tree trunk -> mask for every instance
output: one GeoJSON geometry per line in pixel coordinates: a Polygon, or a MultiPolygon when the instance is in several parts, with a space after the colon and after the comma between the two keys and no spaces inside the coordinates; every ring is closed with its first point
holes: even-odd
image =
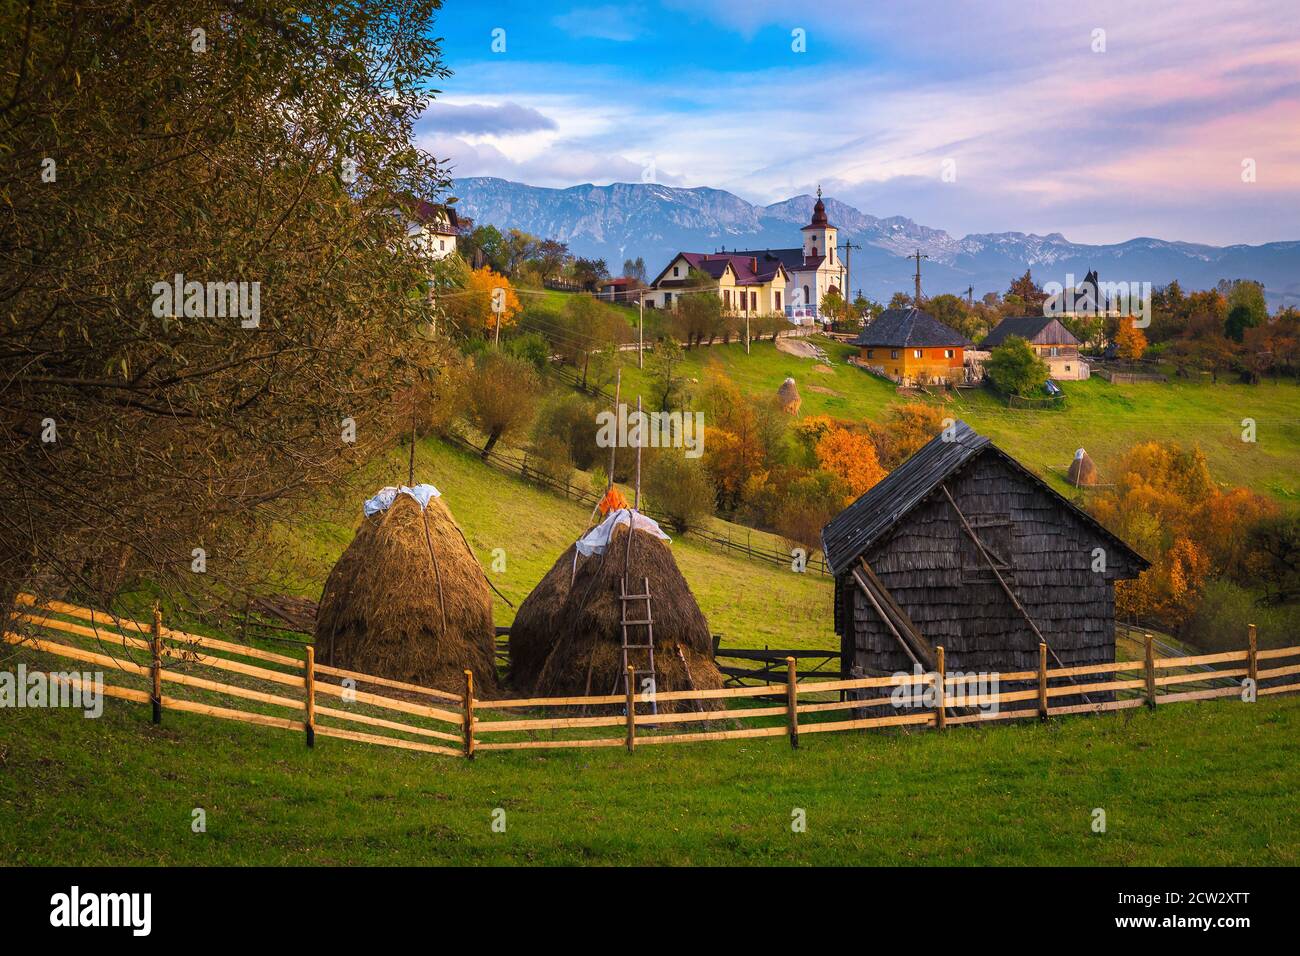
{"type": "Polygon", "coordinates": [[[500,429],[492,431],[489,435],[487,440],[480,454],[481,459],[486,461],[492,450],[500,437],[500,429]]]}

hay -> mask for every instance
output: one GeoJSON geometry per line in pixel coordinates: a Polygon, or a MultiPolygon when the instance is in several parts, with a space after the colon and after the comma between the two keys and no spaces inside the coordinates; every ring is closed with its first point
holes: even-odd
{"type": "Polygon", "coordinates": [[[778,402],[782,410],[788,414],[797,415],[801,406],[801,399],[797,386],[793,377],[787,377],[778,390],[778,402]]]}
{"type": "Polygon", "coordinates": [[[323,663],[454,692],[464,691],[464,669],[474,671],[476,692],[490,693],[497,687],[491,595],[484,574],[446,506],[436,497],[423,510],[410,495],[400,494],[387,510],[368,516],[326,579],[316,623],[317,654],[323,663]]]}
{"type": "Polygon", "coordinates": [[[1083,448],[1079,448],[1069,467],[1068,474],[1068,482],[1076,487],[1096,485],[1098,479],[1097,470],[1093,461],[1083,448]]]}
{"type": "MultiPolygon", "coordinates": [[[[621,581],[628,560],[627,525],[617,526],[605,553],[579,559],[574,576],[574,546],[569,547],[519,608],[510,635],[511,679],[517,690],[531,696],[605,695],[622,688],[621,581]]],[[[636,530],[631,544],[629,592],[642,593],[642,578],[649,578],[655,639],[656,689],[661,692],[722,687],[723,679],[712,660],[712,641],[708,624],[665,543],[645,531],[636,530]]],[[[717,701],[661,703],[659,711],[714,708],[717,701]]],[[[631,651],[631,661],[640,668],[644,666],[645,651],[631,651]]],[[[645,602],[630,603],[630,618],[640,618],[645,602]]],[[[645,628],[634,629],[634,642],[639,642],[645,628]]]]}

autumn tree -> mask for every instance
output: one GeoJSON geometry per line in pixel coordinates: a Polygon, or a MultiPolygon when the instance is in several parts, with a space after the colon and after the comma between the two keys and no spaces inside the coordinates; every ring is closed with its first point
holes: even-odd
{"type": "Polygon", "coordinates": [[[408,239],[394,196],[438,197],[450,182],[442,169],[415,145],[414,128],[444,70],[434,27],[435,2],[164,4],[144,8],[128,1],[57,2],[0,5],[0,144],[0,524],[0,606],[18,589],[77,594],[81,603],[110,604],[122,586],[143,584],[173,603],[228,606],[232,594],[269,586],[271,529],[304,500],[340,485],[356,466],[410,427],[410,412],[395,396],[426,381],[446,356],[416,332],[430,323],[427,258],[408,239]]]}
{"type": "Polygon", "coordinates": [[[468,272],[464,288],[447,294],[440,299],[446,314],[463,333],[494,337],[499,327],[503,330],[514,325],[523,308],[509,280],[487,265],[468,272]]]}
{"type": "Polygon", "coordinates": [[[847,494],[844,504],[848,504],[879,482],[886,474],[876,457],[875,447],[868,434],[841,427],[834,427],[816,444],[816,456],[821,467],[839,478],[846,484],[847,494]]]}
{"type": "Polygon", "coordinates": [[[1146,336],[1130,319],[1120,323],[1114,337],[1117,355],[1122,361],[1135,362],[1142,358],[1148,347],[1146,336]]]}
{"type": "Polygon", "coordinates": [[[536,372],[528,362],[490,348],[479,356],[465,386],[465,419],[486,438],[481,455],[485,460],[499,441],[512,439],[527,428],[534,416],[534,400],[542,388],[536,372]]]}
{"type": "Polygon", "coordinates": [[[712,517],[716,491],[702,458],[687,458],[681,449],[675,448],[654,449],[643,471],[643,486],[648,506],[667,516],[670,526],[680,534],[700,526],[712,517]]]}

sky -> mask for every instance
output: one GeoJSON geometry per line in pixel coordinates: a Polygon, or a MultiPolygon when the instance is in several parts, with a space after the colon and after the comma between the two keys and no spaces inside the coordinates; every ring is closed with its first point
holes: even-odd
{"type": "Polygon", "coordinates": [[[538,186],[647,182],[726,189],[753,203],[767,204],[817,189],[875,216],[901,215],[953,234],[1000,232],[1061,233],[1075,242],[1108,243],[1144,236],[1220,245],[1300,239],[1300,21],[1295,0],[915,0],[897,3],[874,0],[646,0],[630,3],[493,0],[446,0],[435,27],[452,73],[416,128],[421,145],[452,164],[454,176],[497,176],[538,186]]]}

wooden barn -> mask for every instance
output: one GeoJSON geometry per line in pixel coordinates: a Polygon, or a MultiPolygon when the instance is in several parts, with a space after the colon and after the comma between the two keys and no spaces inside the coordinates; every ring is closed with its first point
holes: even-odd
{"type": "Polygon", "coordinates": [[[1051,668],[1114,661],[1114,582],[1135,577],[1149,566],[1147,560],[962,421],[952,429],[931,441],[824,527],[821,538],[826,559],[835,577],[835,629],[840,636],[844,678],[935,668],[935,646],[944,646],[947,671],[1009,673],[1037,668],[1040,638],[1048,645],[1051,668]]]}

